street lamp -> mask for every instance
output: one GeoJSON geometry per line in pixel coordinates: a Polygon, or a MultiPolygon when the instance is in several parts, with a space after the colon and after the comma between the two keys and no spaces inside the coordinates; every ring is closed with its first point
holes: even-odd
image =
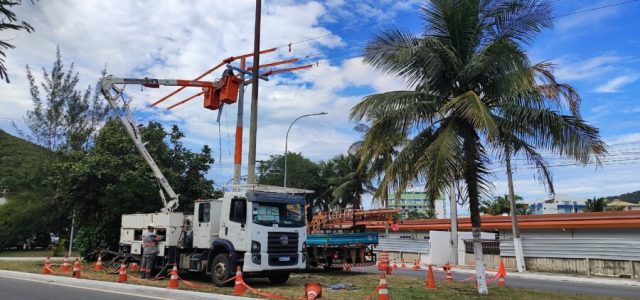
{"type": "Polygon", "coordinates": [[[320,113],[308,114],[297,117],[290,125],[288,128],[286,135],[285,144],[285,155],[284,176],[284,187],[287,187],[287,174],[288,154],[288,136],[291,128],[294,124],[297,121],[302,118],[306,117],[322,115],[326,115],[328,113],[326,112],[322,112],[320,113]]]}

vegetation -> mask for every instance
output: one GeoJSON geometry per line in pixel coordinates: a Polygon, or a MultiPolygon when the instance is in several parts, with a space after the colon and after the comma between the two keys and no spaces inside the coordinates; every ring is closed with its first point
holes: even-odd
{"type": "MultiPolygon", "coordinates": [[[[34,31],[34,29],[30,24],[25,21],[19,20],[15,13],[12,10],[17,6],[21,5],[23,1],[21,0],[0,0],[0,32],[7,30],[18,31],[23,31],[30,33],[34,31]]],[[[0,40],[0,80],[3,79],[8,83],[10,82],[7,72],[8,71],[5,65],[6,50],[15,48],[15,46],[6,40],[0,40]]]]}
{"type": "Polygon", "coordinates": [[[640,203],[640,191],[636,191],[628,193],[627,193],[616,196],[612,196],[606,197],[607,200],[611,200],[618,199],[628,202],[635,203],[640,203]]]}
{"type": "MultiPolygon", "coordinates": [[[[510,207],[511,207],[508,195],[494,197],[492,200],[485,200],[481,201],[480,205],[480,212],[491,215],[497,215],[510,214],[510,207]]],[[[516,213],[520,215],[524,215],[528,213],[528,205],[523,203],[516,203],[516,213]]],[[[514,201],[521,201],[524,199],[520,196],[515,194],[514,201]]]]}
{"type": "MultiPolygon", "coordinates": [[[[97,249],[116,245],[119,237],[120,215],[130,213],[147,213],[157,211],[162,207],[155,178],[146,163],[137,151],[119,121],[110,120],[100,131],[92,148],[85,152],[75,153],[65,162],[56,165],[51,176],[51,183],[57,187],[53,199],[58,206],[66,209],[67,213],[75,215],[78,228],[77,242],[83,255],[97,249]]],[[[148,126],[141,128],[142,137],[148,150],[174,189],[181,197],[179,210],[189,212],[193,210],[193,201],[199,198],[208,198],[213,196],[213,182],[204,177],[213,161],[210,148],[204,145],[201,153],[195,153],[185,148],[180,141],[184,134],[175,125],[168,134],[159,123],[150,122],[148,126]],[[169,143],[164,142],[166,136],[169,136],[169,143]]]]}
{"type": "MultiPolygon", "coordinates": [[[[27,112],[26,122],[31,132],[29,138],[38,144],[50,150],[60,150],[66,152],[84,150],[88,145],[90,139],[107,117],[109,107],[96,90],[92,95],[94,89],[90,86],[83,92],[78,91],[79,74],[74,72],[73,64],[65,71],[60,50],[58,46],[55,61],[52,68],[48,73],[43,67],[43,82],[37,84],[35,78],[27,64],[27,76],[30,86],[30,92],[33,104],[33,109],[27,112]],[[43,90],[45,95],[40,95],[43,90]]],[[[102,76],[104,77],[107,69],[103,69],[102,76]]]]}
{"type": "Polygon", "coordinates": [[[63,217],[51,214],[52,205],[50,196],[54,188],[46,183],[48,171],[51,165],[59,161],[59,156],[49,150],[8,134],[0,129],[0,190],[6,190],[7,203],[0,206],[0,247],[14,247],[22,244],[26,239],[30,238],[35,234],[48,234],[49,230],[56,232],[61,231],[64,227],[63,217]],[[32,216],[39,216],[37,219],[32,216]]]}
{"type": "MultiPolygon", "coordinates": [[[[579,113],[579,99],[571,91],[557,88],[550,63],[531,64],[523,47],[542,30],[552,26],[552,11],[550,3],[543,1],[512,1],[508,3],[497,1],[436,0],[425,5],[422,11],[426,30],[419,38],[408,31],[393,27],[377,34],[365,47],[365,62],[404,81],[411,89],[367,96],[351,110],[353,120],[371,122],[362,146],[365,161],[370,161],[391,137],[402,136],[407,141],[394,160],[386,169],[381,184],[400,192],[417,179],[426,182],[426,191],[433,200],[459,179],[464,184],[469,203],[476,261],[483,261],[480,239],[480,197],[492,188],[488,179],[491,150],[498,158],[506,149],[518,147],[526,158],[537,166],[542,178],[550,178],[546,162],[536,150],[542,149],[586,163],[599,159],[606,151],[597,129],[582,120],[579,113]],[[547,83],[556,89],[546,89],[547,83]]],[[[477,264],[477,277],[484,277],[483,264],[477,264]]],[[[483,295],[488,292],[481,280],[477,290],[483,295]]],[[[547,184],[552,188],[552,181],[546,180],[547,184]]]]}
{"type": "Polygon", "coordinates": [[[593,199],[588,199],[586,203],[586,208],[583,210],[586,212],[602,212],[606,210],[607,210],[607,206],[606,201],[604,197],[598,198],[594,197],[593,199]]]}
{"type": "MultiPolygon", "coordinates": [[[[325,162],[314,163],[299,153],[288,153],[288,187],[307,189],[315,191],[308,200],[312,201],[315,209],[325,211],[333,209],[344,209],[350,207],[361,207],[361,198],[363,194],[373,192],[373,187],[367,177],[363,168],[359,168],[360,162],[357,156],[350,154],[341,154],[325,162]]],[[[258,183],[281,186],[284,178],[284,157],[280,155],[272,155],[269,160],[262,163],[259,167],[258,183]]]]}

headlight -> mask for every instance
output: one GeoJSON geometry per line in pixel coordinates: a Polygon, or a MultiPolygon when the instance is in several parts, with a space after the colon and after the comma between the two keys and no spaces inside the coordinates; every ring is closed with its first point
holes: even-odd
{"type": "Polygon", "coordinates": [[[260,243],[256,241],[252,241],[251,246],[251,252],[254,253],[260,253],[261,251],[261,245],[260,243]]]}

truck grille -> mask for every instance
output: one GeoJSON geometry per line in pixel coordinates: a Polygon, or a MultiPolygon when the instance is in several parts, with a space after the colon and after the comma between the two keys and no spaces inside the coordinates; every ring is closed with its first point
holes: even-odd
{"type": "Polygon", "coordinates": [[[295,233],[268,232],[268,242],[267,253],[297,253],[298,247],[298,235],[299,234],[295,233]]]}

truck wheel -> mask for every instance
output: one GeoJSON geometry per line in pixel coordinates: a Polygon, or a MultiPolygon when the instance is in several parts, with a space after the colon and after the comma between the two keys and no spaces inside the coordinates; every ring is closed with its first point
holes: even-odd
{"type": "Polygon", "coordinates": [[[231,277],[230,272],[230,265],[229,258],[227,253],[220,253],[213,258],[211,269],[211,274],[212,280],[215,285],[219,287],[229,286],[233,284],[232,280],[231,282],[225,282],[231,277]]]}
{"type": "Polygon", "coordinates": [[[290,274],[290,272],[273,272],[268,274],[268,278],[271,283],[276,284],[284,284],[288,281],[290,274]]]}

